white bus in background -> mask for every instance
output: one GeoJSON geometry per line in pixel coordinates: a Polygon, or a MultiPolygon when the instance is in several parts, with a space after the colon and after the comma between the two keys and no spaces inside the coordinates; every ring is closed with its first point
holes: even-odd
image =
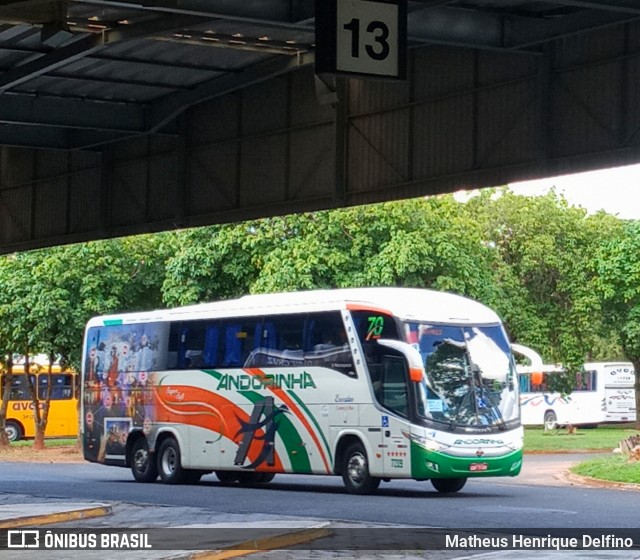
{"type": "Polygon", "coordinates": [[[635,392],[634,386],[635,378],[635,372],[632,364],[627,362],[609,362],[599,363],[586,363],[584,367],[585,371],[594,371],[604,387],[605,422],[632,422],[636,421],[635,392]]]}
{"type": "Polygon", "coordinates": [[[576,373],[575,383],[570,394],[565,395],[549,390],[550,377],[564,372],[562,366],[555,364],[544,364],[538,354],[529,348],[514,344],[513,351],[526,357],[530,360],[530,365],[517,365],[520,390],[521,421],[523,425],[543,425],[548,429],[566,425],[589,427],[608,422],[635,422],[634,368],[630,362],[593,362],[585,363],[581,372],[576,373]]]}

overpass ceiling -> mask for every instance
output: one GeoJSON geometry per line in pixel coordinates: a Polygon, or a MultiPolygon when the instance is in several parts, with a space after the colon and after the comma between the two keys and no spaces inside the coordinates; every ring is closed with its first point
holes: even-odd
{"type": "MultiPolygon", "coordinates": [[[[99,0],[0,0],[0,144],[35,148],[100,150],[102,146],[128,138],[148,134],[178,135],[174,117],[193,105],[257,83],[314,62],[314,1],[306,0],[138,0],[134,2],[99,0]]],[[[408,1],[408,37],[410,47],[441,45],[508,51],[540,52],[545,42],[640,18],[640,4],[635,0],[412,0],[408,1]]]]}

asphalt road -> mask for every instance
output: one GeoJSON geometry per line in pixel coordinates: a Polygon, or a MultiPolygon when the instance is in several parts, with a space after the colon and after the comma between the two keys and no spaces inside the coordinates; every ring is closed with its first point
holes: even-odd
{"type": "Polygon", "coordinates": [[[514,479],[471,479],[461,493],[449,496],[436,493],[429,482],[397,481],[382,484],[377,494],[370,496],[348,496],[338,477],[279,475],[265,488],[248,488],[221,485],[213,475],[205,476],[199,485],[174,486],[135,483],[129,470],[92,464],[37,464],[3,463],[0,481],[0,493],[5,501],[14,496],[35,501],[47,499],[71,499],[84,501],[123,502],[130,504],[198,508],[202,511],[224,512],[233,517],[249,514],[280,515],[376,524],[380,523],[457,528],[543,528],[550,527],[583,528],[632,528],[638,526],[637,516],[638,492],[586,487],[565,480],[558,475],[572,463],[583,459],[585,455],[534,455],[526,457],[524,473],[514,479]]]}

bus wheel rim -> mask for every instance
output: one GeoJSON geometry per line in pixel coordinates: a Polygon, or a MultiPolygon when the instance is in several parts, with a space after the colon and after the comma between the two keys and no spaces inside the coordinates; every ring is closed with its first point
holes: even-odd
{"type": "Polygon", "coordinates": [[[134,459],[135,468],[140,472],[144,472],[147,468],[149,463],[149,456],[147,450],[143,449],[138,449],[135,454],[134,459]]]}
{"type": "Polygon", "coordinates": [[[171,475],[175,472],[176,468],[176,452],[170,448],[165,451],[163,458],[163,469],[165,473],[171,475]]]}
{"type": "Polygon", "coordinates": [[[348,466],[348,474],[350,479],[356,484],[361,484],[366,474],[366,461],[363,455],[359,453],[352,455],[349,461],[348,466]]]}

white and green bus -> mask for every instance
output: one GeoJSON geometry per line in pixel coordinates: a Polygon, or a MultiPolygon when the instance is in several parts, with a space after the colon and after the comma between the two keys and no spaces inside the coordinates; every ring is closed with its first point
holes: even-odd
{"type": "Polygon", "coordinates": [[[327,290],[248,296],[239,299],[163,310],[91,318],[86,329],[83,364],[82,431],[84,457],[89,461],[131,468],[134,478],[139,482],[193,483],[213,471],[222,483],[267,484],[278,473],[340,475],[350,494],[372,493],[382,480],[401,479],[429,480],[439,492],[459,492],[469,477],[516,476],[521,470],[523,433],[520,421],[518,383],[510,345],[498,315],[484,305],[461,296],[428,290],[397,288],[364,288],[327,290]]]}

